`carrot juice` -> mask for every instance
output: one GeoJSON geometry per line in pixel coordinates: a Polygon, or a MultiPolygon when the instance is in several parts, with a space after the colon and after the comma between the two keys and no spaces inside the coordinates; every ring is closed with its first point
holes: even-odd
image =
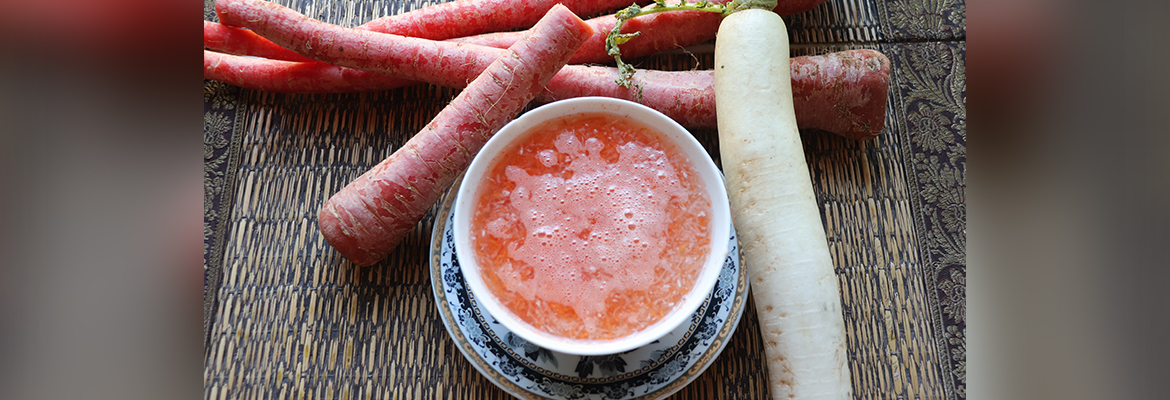
{"type": "Polygon", "coordinates": [[[639,122],[604,113],[582,113],[547,121],[523,134],[522,138],[494,159],[476,196],[471,222],[471,242],[486,286],[508,310],[540,331],[571,339],[606,340],[623,337],[645,328],[666,317],[693,287],[710,250],[711,203],[703,182],[689,158],[660,132],[639,122]]]}

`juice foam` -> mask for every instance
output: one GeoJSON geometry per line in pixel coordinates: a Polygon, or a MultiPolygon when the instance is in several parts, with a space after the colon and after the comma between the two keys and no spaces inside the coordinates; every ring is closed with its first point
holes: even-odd
{"type": "Polygon", "coordinates": [[[573,115],[548,122],[524,134],[526,138],[497,157],[480,189],[472,223],[472,242],[487,285],[509,310],[535,328],[559,336],[578,339],[603,340],[627,336],[664,318],[693,286],[710,249],[710,201],[702,182],[688,158],[659,132],[634,121],[619,119],[607,113],[573,115]]]}

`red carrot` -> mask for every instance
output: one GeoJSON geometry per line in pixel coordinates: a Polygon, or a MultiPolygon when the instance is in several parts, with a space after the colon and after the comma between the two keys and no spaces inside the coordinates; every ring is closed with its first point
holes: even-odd
{"type": "Polygon", "coordinates": [[[249,58],[208,51],[204,50],[204,77],[238,86],[271,92],[292,93],[339,93],[386,90],[419,84],[417,82],[319,62],[295,62],[249,58]]]}
{"type": "MultiPolygon", "coordinates": [[[[384,17],[367,23],[357,28],[397,35],[474,44],[502,49],[510,46],[525,33],[507,30],[527,26],[525,18],[531,13],[543,12],[552,2],[542,0],[518,3],[523,10],[518,9],[502,12],[504,4],[516,0],[462,0],[427,7],[400,15],[384,17]],[[448,23],[453,18],[464,18],[458,23],[448,23]],[[462,12],[465,17],[454,17],[462,12]]],[[[624,57],[631,58],[653,54],[663,51],[703,43],[714,38],[721,16],[710,12],[682,11],[643,16],[627,22],[622,32],[641,32],[640,37],[621,46],[624,57]]],[[[288,51],[262,37],[245,30],[226,27],[210,22],[205,22],[205,47],[230,54],[250,55],[280,60],[304,61],[304,57],[288,51]],[[256,48],[256,52],[248,52],[246,48],[256,48]]],[[[616,23],[616,18],[612,14],[587,20],[596,32],[570,60],[570,64],[611,63],[612,58],[605,49],[606,36],[616,23]]],[[[648,1],[604,0],[578,0],[566,2],[570,9],[579,14],[585,15],[635,3],[642,4],[648,1]]],[[[783,16],[810,10],[825,0],[784,0],[773,10],[783,16]]],[[[716,0],[712,3],[722,3],[729,0],[716,0]]]]}
{"type": "Polygon", "coordinates": [[[461,87],[480,73],[501,54],[501,49],[400,36],[347,28],[313,19],[276,3],[260,0],[218,0],[215,6],[221,20],[225,25],[245,27],[283,47],[313,59],[338,65],[410,80],[416,80],[448,87],[461,87]]]}
{"type": "MultiPolygon", "coordinates": [[[[703,43],[713,39],[723,16],[716,13],[695,11],[679,11],[648,15],[628,21],[623,27],[623,32],[642,32],[637,38],[620,46],[625,59],[654,54],[663,51],[703,43]]],[[[605,47],[606,37],[616,24],[616,19],[612,14],[587,20],[596,32],[578,51],[570,61],[571,64],[582,64],[597,63],[608,64],[613,62],[613,56],[609,55],[605,47]]],[[[496,32],[487,34],[451,39],[449,41],[501,48],[509,46],[521,36],[524,32],[496,32]]]]}
{"type": "Polygon", "coordinates": [[[399,15],[383,17],[366,23],[358,28],[379,32],[429,39],[440,40],[492,32],[504,31],[531,26],[555,4],[562,4],[578,15],[588,16],[628,6],[633,3],[647,4],[649,0],[458,0],[426,7],[399,15]]]}
{"type": "MultiPolygon", "coordinates": [[[[666,50],[702,43],[712,39],[721,19],[720,15],[708,12],[684,11],[649,15],[631,20],[623,28],[624,32],[643,32],[638,38],[621,46],[624,57],[631,58],[653,54],[666,50]]],[[[285,48],[249,30],[230,27],[205,20],[204,29],[204,43],[206,48],[230,54],[254,56],[277,60],[298,61],[313,61],[285,48]]],[[[610,63],[614,60],[605,49],[606,36],[617,22],[613,14],[587,20],[595,32],[570,60],[569,64],[610,63]]],[[[510,46],[524,35],[524,31],[496,32],[486,34],[448,39],[445,35],[430,33],[424,36],[432,39],[471,44],[502,49],[510,46]]],[[[416,32],[400,28],[401,33],[382,32],[414,37],[416,32]]]]}
{"type": "Polygon", "coordinates": [[[845,132],[857,139],[869,139],[877,136],[884,127],[890,80],[890,62],[883,54],[872,50],[856,50],[829,54],[816,61],[800,57],[791,58],[791,79],[802,84],[792,86],[795,110],[799,123],[801,118],[817,122],[807,127],[833,132],[845,132]]]}
{"type": "MultiPolygon", "coordinates": [[[[458,0],[420,8],[403,14],[382,17],[368,22],[356,28],[377,32],[437,40],[442,40],[529,27],[555,4],[561,3],[578,15],[589,15],[609,11],[635,3],[646,4],[649,0],[458,0]]],[[[205,20],[204,31],[204,42],[206,48],[231,54],[255,56],[279,60],[298,61],[308,61],[304,57],[285,49],[247,30],[233,28],[205,20]]],[[[518,32],[508,37],[508,43],[492,47],[507,48],[522,34],[518,32]]]]}
{"type": "MultiPolygon", "coordinates": [[[[204,47],[218,51],[231,54],[254,56],[278,60],[309,62],[313,60],[286,49],[248,30],[235,28],[204,20],[204,47]]],[[[499,48],[506,48],[510,45],[499,48]]]]}
{"type": "MultiPolygon", "coordinates": [[[[703,43],[713,39],[723,16],[716,13],[695,11],[676,11],[664,13],[646,15],[627,21],[622,28],[623,33],[640,32],[638,37],[620,46],[623,55],[626,59],[655,54],[664,51],[703,43]]],[[[597,33],[586,42],[570,61],[570,64],[613,63],[613,56],[609,55],[605,45],[607,36],[617,23],[616,17],[612,14],[587,20],[597,33]]],[[[493,32],[480,35],[448,39],[452,41],[501,48],[509,46],[522,35],[522,32],[493,32]]],[[[807,11],[826,0],[780,0],[773,11],[783,16],[807,11]]],[[[709,3],[722,4],[730,0],[714,0],[709,3]]],[[[678,1],[669,1],[670,5],[678,1]]]]}
{"type": "Polygon", "coordinates": [[[417,223],[490,137],[523,108],[559,70],[587,37],[593,33],[591,28],[565,7],[556,5],[540,20],[526,39],[518,42],[495,60],[420,132],[389,157],[334,195],[319,212],[319,225],[326,240],[345,257],[360,266],[371,265],[384,258],[417,223]]]}
{"type": "MultiPolygon", "coordinates": [[[[796,57],[791,59],[791,75],[796,116],[800,128],[825,130],[846,137],[861,140],[877,137],[884,125],[889,85],[890,62],[884,55],[874,50],[852,50],[820,56],[796,57]]],[[[548,84],[546,92],[537,101],[547,102],[559,99],[587,96],[601,96],[621,98],[640,102],[669,116],[685,126],[700,128],[717,128],[713,71],[673,72],[638,70],[632,81],[641,91],[612,84],[618,77],[617,68],[573,66],[564,69],[548,84]]]]}
{"type": "MultiPolygon", "coordinates": [[[[885,56],[875,50],[853,50],[818,56],[792,57],[792,83],[797,118],[800,128],[820,129],[855,139],[869,139],[880,133],[884,123],[889,83],[890,64],[885,56]]],[[[406,86],[414,82],[378,74],[321,63],[301,63],[250,59],[205,51],[205,78],[253,89],[274,92],[331,93],[386,90],[406,86]]],[[[712,85],[713,71],[687,71],[673,72],[641,70],[635,76],[636,82],[643,85],[642,102],[664,113],[686,126],[694,128],[715,128],[716,124],[712,85]]],[[[614,84],[617,74],[616,68],[607,67],[565,66],[538,100],[543,102],[581,96],[605,96],[638,100],[633,92],[614,84]]]]}

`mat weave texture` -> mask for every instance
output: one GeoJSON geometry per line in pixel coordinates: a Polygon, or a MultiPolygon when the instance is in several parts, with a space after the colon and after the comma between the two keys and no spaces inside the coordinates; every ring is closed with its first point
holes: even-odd
{"type": "MultiPolygon", "coordinates": [[[[388,155],[433,118],[458,92],[429,85],[382,92],[329,95],[291,95],[266,93],[205,81],[205,397],[209,399],[295,398],[414,399],[496,399],[511,398],[483,377],[459,353],[436,312],[428,270],[433,211],[388,259],[372,267],[358,268],[341,258],[317,231],[316,212],[332,194],[388,155]]],[[[818,54],[853,48],[876,48],[891,58],[893,71],[886,128],[877,139],[861,142],[814,130],[801,133],[842,292],[855,397],[861,399],[965,399],[965,3],[942,0],[830,0],[808,13],[787,17],[794,55],[818,54]]],[[[770,399],[756,310],[749,303],[740,326],[715,364],[671,399],[770,399]]],[[[425,6],[433,1],[332,1],[278,0],[311,17],[347,26],[425,6]]],[[[672,70],[712,68],[710,45],[637,60],[640,68],[672,70]]],[[[718,162],[717,131],[692,130],[718,162]]],[[[205,20],[216,20],[209,0],[205,4],[205,20]]]]}

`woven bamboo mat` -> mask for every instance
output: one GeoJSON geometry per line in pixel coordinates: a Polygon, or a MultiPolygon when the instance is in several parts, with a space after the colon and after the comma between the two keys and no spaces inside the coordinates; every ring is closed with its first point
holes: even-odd
{"type": "MultiPolygon", "coordinates": [[[[442,324],[432,296],[427,266],[433,217],[428,216],[389,259],[370,268],[355,268],[334,252],[317,232],[315,213],[330,195],[386,156],[417,131],[457,93],[449,89],[421,86],[385,92],[336,95],[283,95],[246,90],[210,81],[205,84],[205,221],[206,299],[205,398],[387,398],[496,399],[509,397],[483,377],[462,357],[442,324]]],[[[893,75],[886,129],[877,139],[860,143],[815,130],[801,132],[842,290],[856,398],[869,399],[965,399],[965,2],[832,0],[807,13],[787,18],[796,56],[854,48],[877,48],[892,59],[893,75]]],[[[755,310],[750,304],[736,332],[719,359],[704,373],[672,399],[767,398],[766,372],[755,310]]],[[[426,5],[428,1],[279,1],[321,20],[352,26],[378,16],[397,13],[426,5]]],[[[662,69],[711,68],[709,47],[697,46],[689,51],[643,58],[639,67],[662,69]]],[[[718,160],[716,131],[692,131],[718,160]]],[[[216,19],[208,6],[204,18],[216,19]]]]}

